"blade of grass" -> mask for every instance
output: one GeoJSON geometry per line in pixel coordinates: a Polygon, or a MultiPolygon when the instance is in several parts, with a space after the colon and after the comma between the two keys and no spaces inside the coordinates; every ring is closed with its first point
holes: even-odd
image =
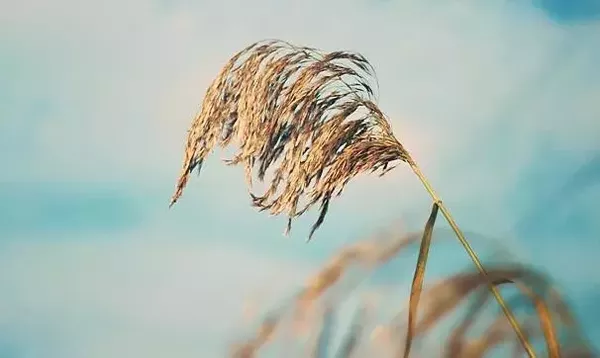
{"type": "Polygon", "coordinates": [[[434,201],[430,215],[425,226],[419,252],[418,258],[412,283],[409,305],[408,326],[405,342],[404,351],[404,358],[408,358],[410,351],[413,338],[418,306],[422,289],[427,261],[432,237],[433,230],[439,207],[434,201]]]}
{"type": "Polygon", "coordinates": [[[558,358],[561,356],[560,349],[556,334],[556,328],[553,322],[550,310],[543,298],[527,286],[521,285],[517,282],[514,282],[521,290],[524,294],[530,298],[540,320],[540,326],[544,335],[549,358],[558,358]]]}

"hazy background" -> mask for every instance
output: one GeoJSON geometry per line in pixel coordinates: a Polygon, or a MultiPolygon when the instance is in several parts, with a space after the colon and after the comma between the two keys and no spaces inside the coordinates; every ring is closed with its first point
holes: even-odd
{"type": "MultiPolygon", "coordinates": [[[[497,238],[520,259],[531,262],[552,274],[568,296],[591,339],[600,342],[600,292],[598,203],[600,199],[600,9],[598,1],[452,0],[302,0],[143,1],[0,0],[0,251],[0,358],[150,357],[219,357],[241,312],[243,298],[262,290],[266,296],[288,292],[336,248],[397,219],[407,228],[420,228],[429,210],[428,198],[408,169],[400,167],[384,178],[362,177],[351,183],[344,196],[332,204],[328,219],[309,246],[303,243],[315,215],[298,221],[289,239],[281,236],[286,220],[261,214],[250,207],[240,168],[224,167],[217,153],[198,179],[194,177],[181,201],[170,211],[166,208],[179,171],[186,131],[212,78],[235,51],[262,38],[277,38],[330,50],[347,49],[361,52],[374,64],[380,80],[380,106],[392,119],[395,132],[412,152],[464,229],[497,238]]],[[[440,270],[456,261],[450,259],[433,263],[440,270]]]]}

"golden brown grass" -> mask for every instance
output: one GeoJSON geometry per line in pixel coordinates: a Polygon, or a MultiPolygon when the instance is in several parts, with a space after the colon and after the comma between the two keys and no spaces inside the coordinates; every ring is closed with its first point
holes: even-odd
{"type": "Polygon", "coordinates": [[[275,168],[269,188],[261,195],[252,195],[254,205],[273,214],[288,213],[288,231],[293,218],[301,215],[314,204],[320,203],[321,213],[311,232],[310,237],[323,221],[332,197],[341,193],[346,183],[358,173],[381,169],[382,173],[390,169],[393,162],[409,160],[408,154],[392,134],[388,121],[372,99],[373,92],[371,82],[373,71],[366,59],[359,55],[347,52],[322,53],[314,49],[297,47],[281,41],[270,41],[253,44],[235,55],[224,67],[206,92],[201,111],[195,119],[189,132],[182,171],[171,204],[175,203],[182,194],[191,172],[200,167],[215,145],[226,146],[235,138],[239,144],[240,151],[228,164],[244,164],[248,186],[252,186],[253,174],[263,181],[268,169],[275,168]]]}
{"type": "MultiPolygon", "coordinates": [[[[430,224],[432,229],[438,209],[444,216],[481,275],[487,277],[487,272],[443,203],[408,152],[394,135],[387,118],[375,103],[373,86],[376,82],[374,70],[367,60],[359,54],[345,51],[325,52],[312,48],[295,46],[283,41],[274,40],[255,43],[234,55],[223,68],[206,91],[201,110],[193,122],[188,134],[182,170],[170,206],[180,198],[193,170],[201,168],[208,155],[217,146],[225,147],[235,140],[240,150],[228,163],[243,165],[253,205],[274,215],[286,213],[288,217],[286,232],[291,229],[292,220],[319,203],[320,213],[309,234],[309,240],[325,219],[331,199],[341,194],[346,184],[359,173],[378,172],[381,176],[399,163],[406,163],[421,181],[433,200],[434,208],[430,224]],[[252,193],[254,179],[264,181],[269,172],[270,182],[265,192],[261,194],[252,193]]],[[[406,350],[403,356],[408,356],[428,252],[425,234],[412,289],[406,350]]],[[[486,279],[489,288],[530,356],[534,356],[533,350],[493,282],[486,279]]],[[[336,276],[335,270],[329,274],[336,276]]]]}
{"type": "MultiPolygon", "coordinates": [[[[489,308],[490,291],[486,289],[487,280],[477,272],[463,271],[426,286],[422,293],[418,319],[413,298],[409,299],[408,316],[414,318],[408,320],[403,310],[394,317],[378,321],[368,314],[367,304],[359,306],[338,347],[333,347],[332,331],[342,329],[335,324],[346,295],[328,296],[328,293],[340,287],[342,277],[352,274],[351,268],[356,265],[373,273],[425,236],[431,244],[431,232],[426,229],[423,234],[415,233],[404,235],[396,233],[384,239],[364,241],[349,246],[341,250],[310,278],[290,302],[268,315],[251,338],[232,346],[232,357],[243,358],[258,357],[271,346],[293,337],[309,346],[308,357],[323,358],[331,356],[339,358],[396,357],[407,356],[408,347],[415,341],[434,340],[412,354],[417,357],[480,358],[489,356],[501,349],[502,356],[521,357],[525,352],[503,314],[489,308]],[[446,321],[453,323],[442,334],[433,330],[446,321]],[[311,339],[306,339],[307,334],[315,334],[311,339]]],[[[572,358],[595,357],[595,354],[587,344],[565,302],[547,277],[532,269],[512,263],[495,265],[488,270],[489,276],[495,286],[512,286],[517,288],[510,297],[511,307],[520,313],[517,317],[523,327],[527,338],[540,356],[572,358]]],[[[421,279],[413,281],[413,286],[422,284],[421,279]]],[[[284,350],[291,355],[291,348],[285,345],[284,350]]],[[[424,254],[422,244],[419,255],[424,254]]]]}

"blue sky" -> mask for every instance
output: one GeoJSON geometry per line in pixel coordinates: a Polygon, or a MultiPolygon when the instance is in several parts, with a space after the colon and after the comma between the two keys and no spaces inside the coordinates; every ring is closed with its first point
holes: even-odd
{"type": "MultiPolygon", "coordinates": [[[[495,238],[518,257],[551,274],[570,298],[591,339],[600,340],[599,311],[593,303],[600,299],[600,278],[596,255],[600,250],[597,202],[600,198],[600,107],[596,104],[600,94],[600,10],[595,1],[454,1],[272,0],[182,1],[108,0],[101,2],[24,0],[5,5],[0,17],[0,159],[4,163],[0,178],[0,357],[162,357],[166,355],[216,357],[235,329],[244,297],[260,292],[270,298],[289,291],[339,246],[397,220],[406,228],[419,228],[427,217],[429,202],[417,180],[403,167],[383,178],[361,177],[351,183],[344,196],[332,205],[328,219],[310,246],[303,243],[314,217],[299,220],[289,239],[281,236],[286,220],[255,212],[250,206],[240,169],[222,166],[217,152],[199,178],[194,178],[182,200],[171,210],[166,209],[179,169],[185,133],[206,88],[226,60],[245,45],[264,38],[279,38],[328,50],[347,49],[364,53],[378,71],[381,107],[392,120],[396,134],[412,152],[464,229],[495,238]]],[[[466,256],[456,249],[455,258],[433,263],[442,272],[466,256]]]]}

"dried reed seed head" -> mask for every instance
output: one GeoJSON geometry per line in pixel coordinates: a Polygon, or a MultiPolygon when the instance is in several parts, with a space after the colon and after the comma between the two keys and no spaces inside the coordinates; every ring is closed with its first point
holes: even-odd
{"type": "MultiPolygon", "coordinates": [[[[484,292],[485,279],[478,274],[469,272],[455,275],[435,285],[430,289],[424,291],[425,296],[434,308],[426,308],[427,312],[420,322],[417,336],[422,336],[434,325],[442,320],[447,311],[455,309],[458,305],[457,300],[464,302],[469,299],[470,294],[479,289],[484,292]],[[444,296],[442,293],[449,290],[449,286],[457,286],[452,288],[453,294],[444,296]],[[449,298],[451,302],[446,302],[449,298]]],[[[478,338],[469,340],[464,337],[465,330],[458,336],[451,334],[447,339],[444,351],[447,357],[484,357],[493,348],[503,343],[512,342],[518,343],[503,314],[499,312],[497,316],[478,338]]],[[[363,339],[373,341],[374,338],[388,338],[389,342],[378,340],[377,345],[394,344],[391,340],[395,340],[399,337],[397,327],[390,325],[380,325],[375,327],[371,334],[363,331],[364,314],[354,321],[356,323],[347,330],[345,344],[340,346],[338,352],[352,352],[363,339]]],[[[524,271],[520,268],[501,267],[490,270],[490,276],[499,282],[501,277],[510,280],[516,280],[520,277],[528,276],[532,277],[539,276],[529,271],[524,271]]],[[[267,341],[266,336],[272,335],[275,325],[263,324],[263,328],[258,333],[256,338],[243,345],[245,352],[256,354],[267,341]],[[265,326],[270,328],[265,330],[265,326]]],[[[529,340],[536,337],[540,334],[533,334],[534,329],[539,330],[539,313],[535,316],[527,315],[524,326],[526,336],[529,340]]],[[[303,321],[306,328],[317,332],[319,320],[310,319],[303,321]]],[[[534,292],[527,286],[521,286],[521,291],[525,294],[534,292]]],[[[550,337],[546,335],[544,341],[549,339],[556,340],[553,344],[559,344],[557,337],[550,337]]],[[[330,314],[334,306],[326,306],[324,313],[330,314]]],[[[583,345],[579,348],[584,352],[591,352],[583,345]]],[[[474,316],[468,311],[465,320],[474,316]]],[[[459,326],[466,323],[459,321],[459,326]]],[[[514,348],[521,348],[518,344],[514,348]]],[[[474,307],[480,308],[478,304],[474,307]]],[[[570,349],[575,347],[565,347],[570,349]]]]}
{"type": "Polygon", "coordinates": [[[278,40],[255,43],[234,55],[220,72],[206,92],[200,113],[196,116],[189,131],[182,170],[171,202],[172,206],[182,194],[192,171],[200,168],[208,155],[216,146],[224,147],[236,138],[240,151],[227,163],[243,165],[250,191],[254,175],[262,181],[269,170],[273,170],[270,184],[262,195],[251,194],[254,206],[275,214],[288,213],[288,231],[293,218],[301,215],[316,203],[320,203],[320,214],[309,236],[322,224],[332,197],[340,194],[349,180],[360,173],[380,171],[382,175],[400,162],[411,162],[408,153],[394,136],[385,116],[375,103],[372,82],[376,82],[374,70],[368,61],[360,54],[342,51],[326,53],[315,49],[295,46],[278,40]]]}
{"type": "Polygon", "coordinates": [[[254,358],[262,346],[263,346],[273,337],[280,320],[280,316],[270,316],[263,320],[257,331],[255,336],[244,342],[234,345],[231,355],[234,358],[254,358]]]}
{"type": "MultiPolygon", "coordinates": [[[[422,335],[428,332],[442,319],[454,310],[477,290],[486,289],[483,294],[490,295],[486,288],[487,279],[477,272],[463,272],[443,280],[429,287],[424,291],[420,308],[422,312],[415,329],[415,336],[422,335]]],[[[531,294],[532,286],[544,286],[549,284],[542,275],[519,266],[503,266],[488,269],[488,277],[497,285],[508,283],[516,284],[524,295],[531,294]]],[[[466,326],[470,325],[469,320],[474,319],[477,312],[473,311],[483,308],[475,304],[463,322],[466,326]]],[[[399,314],[393,321],[398,331],[406,324],[403,315],[399,314]]],[[[547,320],[546,315],[542,314],[537,317],[542,320],[547,320]]],[[[536,296],[537,300],[532,304],[540,304],[541,297],[536,296]]],[[[547,286],[545,292],[552,292],[547,286]]],[[[456,329],[467,329],[460,326],[456,329]]],[[[487,298],[483,296],[478,299],[487,298]]]]}
{"type": "MultiPolygon", "coordinates": [[[[517,318],[522,322],[526,338],[532,342],[538,339],[546,344],[549,352],[558,346],[561,350],[561,356],[577,356],[566,354],[578,350],[590,357],[595,356],[588,347],[574,319],[569,313],[565,302],[545,276],[531,269],[515,264],[488,267],[488,280],[477,272],[468,271],[456,274],[429,286],[424,290],[416,329],[415,339],[421,338],[439,324],[451,313],[456,311],[461,303],[468,303],[466,315],[461,317],[440,346],[446,357],[484,357],[492,348],[505,343],[514,343],[515,352],[521,352],[521,346],[502,312],[498,311],[493,320],[476,340],[468,340],[466,334],[483,312],[492,297],[486,285],[490,278],[495,285],[513,284],[518,289],[517,293],[525,298],[510,303],[531,304],[536,310],[521,313],[517,318]],[[560,336],[552,332],[561,332],[560,336]]],[[[420,238],[420,232],[402,236],[393,236],[391,240],[369,240],[350,245],[343,249],[326,264],[319,273],[310,278],[299,295],[295,296],[291,306],[286,306],[282,314],[275,316],[279,318],[291,312],[292,324],[303,324],[305,329],[318,333],[321,321],[318,310],[323,308],[317,302],[327,290],[339,284],[341,278],[350,266],[357,265],[373,269],[397,255],[402,249],[420,238]],[[303,316],[293,316],[298,307],[303,316]]],[[[401,315],[383,326],[369,321],[363,315],[357,326],[345,327],[351,353],[357,345],[369,344],[377,348],[398,352],[403,348],[400,337],[402,328],[407,322],[401,315]],[[376,327],[371,331],[365,329],[372,324],[376,327]],[[356,342],[351,339],[361,340],[356,342]]],[[[264,329],[244,345],[247,351],[258,353],[276,328],[273,324],[270,329],[264,329]]],[[[326,304],[324,313],[331,313],[328,309],[336,309],[341,300],[337,299],[326,304]]]]}
{"type": "Polygon", "coordinates": [[[301,305],[307,305],[319,298],[323,293],[338,282],[347,270],[352,264],[370,268],[375,268],[386,263],[398,254],[400,251],[416,241],[420,237],[415,233],[410,234],[395,237],[391,240],[367,241],[360,242],[343,249],[336,255],[315,275],[309,278],[304,288],[300,293],[298,297],[298,303],[301,305]]]}

